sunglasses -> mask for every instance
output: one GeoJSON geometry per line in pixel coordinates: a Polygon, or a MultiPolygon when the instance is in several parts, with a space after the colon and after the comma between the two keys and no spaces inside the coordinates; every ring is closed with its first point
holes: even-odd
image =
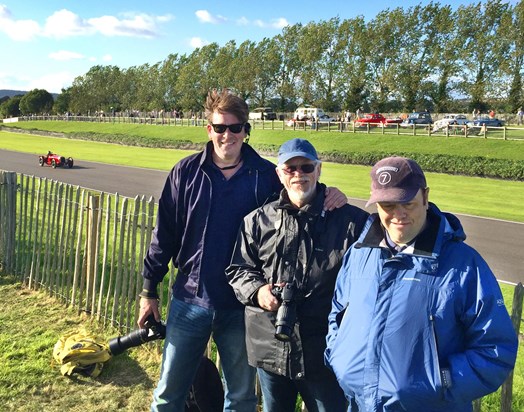
{"type": "Polygon", "coordinates": [[[246,123],[239,123],[235,124],[231,124],[229,125],[223,124],[211,124],[212,127],[215,132],[220,134],[225,133],[225,132],[229,127],[229,130],[233,133],[240,133],[244,127],[246,123]]]}
{"type": "Polygon", "coordinates": [[[297,170],[301,171],[303,173],[308,174],[312,173],[315,169],[316,167],[316,163],[305,163],[307,164],[297,165],[291,165],[282,167],[281,170],[286,174],[290,175],[294,174],[297,170]]]}

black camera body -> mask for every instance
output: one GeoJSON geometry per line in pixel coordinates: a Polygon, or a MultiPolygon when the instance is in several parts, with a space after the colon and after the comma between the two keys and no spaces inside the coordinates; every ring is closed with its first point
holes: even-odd
{"type": "Polygon", "coordinates": [[[280,341],[287,342],[291,341],[291,337],[297,317],[296,298],[297,292],[294,281],[290,283],[287,283],[283,286],[273,286],[272,293],[281,303],[280,307],[278,309],[275,322],[275,338],[280,341]]]}
{"type": "Polygon", "coordinates": [[[152,313],[146,319],[145,324],[145,328],[135,330],[126,335],[114,338],[109,341],[109,350],[113,356],[119,355],[131,347],[135,347],[147,342],[165,338],[166,330],[166,325],[162,322],[157,322],[152,313]]]}

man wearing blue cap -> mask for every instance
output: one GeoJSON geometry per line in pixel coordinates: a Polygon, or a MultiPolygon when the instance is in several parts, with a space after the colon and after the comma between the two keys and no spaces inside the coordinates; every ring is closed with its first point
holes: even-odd
{"type": "Polygon", "coordinates": [[[274,412],[294,412],[299,392],[309,411],[342,412],[346,410],[346,400],[333,374],[323,363],[327,322],[335,281],[344,253],[358,237],[368,216],[366,212],[349,204],[332,211],[324,211],[325,186],[318,182],[322,166],[315,149],[307,140],[297,138],[284,142],[279,151],[277,173],[284,187],[279,199],[255,210],[245,217],[238,236],[231,264],[226,270],[227,277],[239,301],[245,305],[246,341],[249,364],[257,368],[262,390],[264,410],[274,412]]]}
{"type": "Polygon", "coordinates": [[[474,249],[464,243],[465,235],[459,220],[451,214],[442,212],[429,201],[429,191],[423,171],[414,160],[401,157],[388,157],[377,162],[371,171],[371,194],[368,204],[377,204],[378,213],[370,216],[364,232],[347,253],[337,279],[332,311],[329,316],[329,331],[327,339],[326,360],[335,373],[350,403],[349,411],[472,412],[472,401],[496,390],[503,382],[515,363],[518,341],[496,280],[488,265],[474,249]]]}

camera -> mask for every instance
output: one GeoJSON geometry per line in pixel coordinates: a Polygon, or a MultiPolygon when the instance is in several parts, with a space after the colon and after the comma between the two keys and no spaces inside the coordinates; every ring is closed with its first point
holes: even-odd
{"type": "Polygon", "coordinates": [[[273,295],[281,302],[281,304],[277,312],[275,324],[275,338],[284,342],[290,342],[296,319],[296,289],[294,283],[287,283],[283,286],[273,286],[272,291],[273,295]]]}
{"type": "Polygon", "coordinates": [[[165,338],[166,330],[166,325],[162,322],[157,322],[152,313],[145,319],[145,328],[135,330],[126,335],[114,338],[109,341],[109,350],[113,356],[119,355],[128,349],[132,347],[138,346],[144,343],[165,338]]]}

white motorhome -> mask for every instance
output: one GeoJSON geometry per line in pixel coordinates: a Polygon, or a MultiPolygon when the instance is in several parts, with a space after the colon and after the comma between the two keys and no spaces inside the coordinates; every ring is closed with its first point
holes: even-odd
{"type": "Polygon", "coordinates": [[[293,119],[300,121],[306,120],[310,120],[314,117],[315,120],[317,120],[323,116],[327,116],[323,109],[319,108],[311,107],[300,107],[295,110],[293,119]]]}

